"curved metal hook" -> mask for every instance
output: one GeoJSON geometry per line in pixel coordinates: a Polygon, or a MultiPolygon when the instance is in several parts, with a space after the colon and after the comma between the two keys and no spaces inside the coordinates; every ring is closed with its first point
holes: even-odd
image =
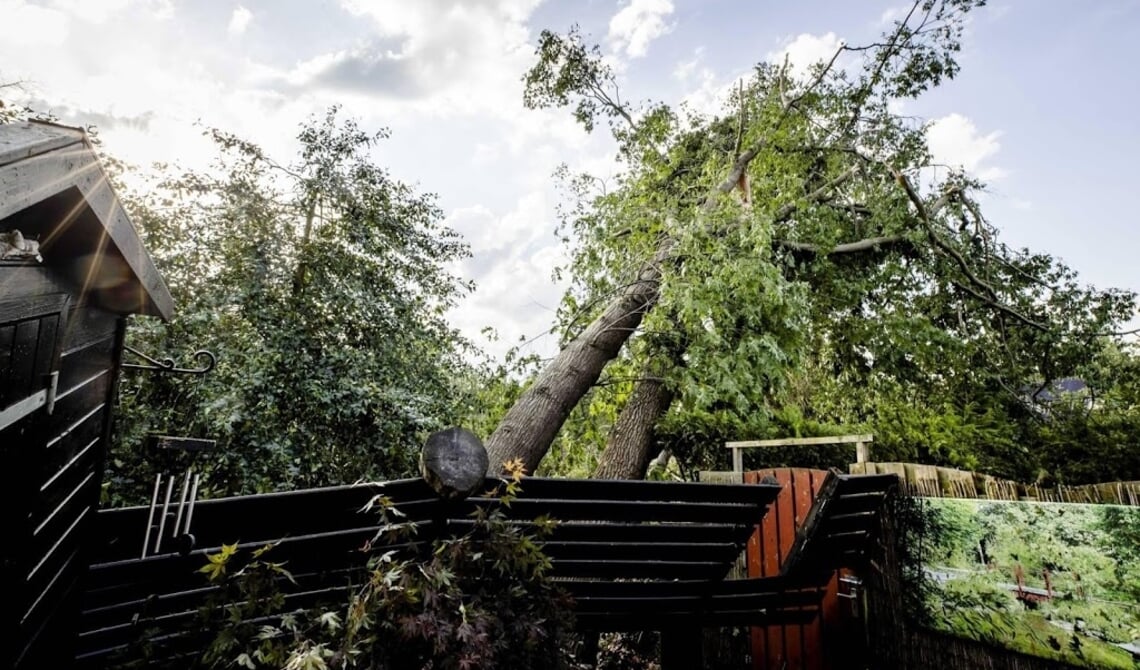
{"type": "Polygon", "coordinates": [[[180,374],[203,375],[212,370],[216,365],[216,356],[208,350],[196,350],[191,357],[198,361],[201,367],[195,368],[178,368],[173,358],[167,357],[160,360],[147,355],[129,346],[124,345],[125,351],[129,352],[151,364],[149,365],[124,363],[121,368],[128,369],[147,370],[180,374]]]}

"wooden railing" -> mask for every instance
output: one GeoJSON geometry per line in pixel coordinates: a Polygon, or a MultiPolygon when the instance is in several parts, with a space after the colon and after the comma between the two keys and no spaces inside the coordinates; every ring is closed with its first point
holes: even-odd
{"type": "Polygon", "coordinates": [[[763,448],[819,446],[846,444],[854,444],[857,463],[869,461],[870,445],[874,436],[867,434],[851,435],[798,438],[785,438],[726,442],[725,447],[732,450],[733,472],[739,474],[744,473],[743,460],[743,450],[751,448],[763,448]]]}

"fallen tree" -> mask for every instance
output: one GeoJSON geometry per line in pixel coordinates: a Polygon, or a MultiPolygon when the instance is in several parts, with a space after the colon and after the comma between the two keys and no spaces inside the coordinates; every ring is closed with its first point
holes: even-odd
{"type": "Polygon", "coordinates": [[[654,452],[654,427],[671,406],[693,411],[757,412],[775,398],[807,346],[838,312],[848,311],[873,320],[927,302],[959,315],[958,323],[929,323],[954,337],[985,340],[991,362],[1014,379],[1080,354],[1090,332],[1101,332],[1131,310],[1131,296],[1088,291],[1069,283],[1061,287],[1053,259],[1007,249],[982,215],[974,195],[983,185],[961,173],[934,173],[922,125],[891,111],[895,101],[915,96],[955,75],[964,16],[981,3],[970,0],[921,0],[881,38],[863,47],[842,46],[830,60],[802,73],[789,63],[761,64],[729,99],[723,115],[709,119],[656,105],[634,110],[625,105],[598,49],[587,47],[578,33],[541,35],[538,64],[526,75],[528,106],[574,106],[574,115],[589,128],[607,120],[617,142],[625,169],[614,187],[600,191],[588,175],[569,180],[578,204],[567,221],[577,240],[570,272],[575,282],[560,312],[565,346],[510,409],[488,441],[491,467],[518,457],[533,471],[575,406],[589,394],[614,360],[623,371],[621,413],[613,424],[595,476],[640,478],[654,452]]]}

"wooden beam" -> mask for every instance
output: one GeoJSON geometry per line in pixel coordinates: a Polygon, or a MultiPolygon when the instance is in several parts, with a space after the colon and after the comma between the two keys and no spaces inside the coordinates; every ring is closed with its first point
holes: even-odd
{"type": "Polygon", "coordinates": [[[743,484],[743,480],[742,473],[734,471],[707,471],[703,470],[698,473],[699,482],[704,483],[728,485],[739,485],[743,484]]]}
{"type": "Polygon", "coordinates": [[[822,437],[796,438],[786,438],[763,440],[735,441],[725,443],[725,447],[732,450],[733,473],[743,474],[743,450],[747,448],[758,448],[852,444],[856,444],[856,463],[863,463],[869,461],[869,445],[873,440],[873,436],[868,434],[822,437]]]}
{"type": "Polygon", "coordinates": [[[69,145],[83,142],[84,134],[82,130],[49,123],[35,122],[23,122],[25,123],[0,124],[0,165],[22,160],[69,145]]]}
{"type": "Polygon", "coordinates": [[[795,446],[806,446],[863,443],[873,442],[873,435],[865,435],[850,435],[827,437],[789,438],[727,442],[725,446],[732,449],[795,446]]]}

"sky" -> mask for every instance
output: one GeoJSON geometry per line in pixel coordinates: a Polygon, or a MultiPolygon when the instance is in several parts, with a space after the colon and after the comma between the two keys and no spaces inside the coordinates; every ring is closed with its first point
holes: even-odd
{"type": "MultiPolygon", "coordinates": [[[[21,100],[74,125],[97,125],[106,152],[141,166],[161,161],[197,169],[208,164],[215,151],[201,135],[201,124],[229,130],[287,161],[300,123],[336,103],[370,129],[390,128],[391,138],[377,146],[375,159],[399,178],[438,196],[448,224],[466,236],[474,255],[455,270],[479,286],[451,315],[454,325],[480,343],[484,326],[496,328],[500,340],[486,345],[495,356],[524,339],[527,350],[549,356],[558,344],[548,332],[564,287],[551,278],[567,251],[554,233],[559,195],[553,173],[560,164],[605,177],[615,170],[613,146],[604,133],[586,134],[565,110],[525,110],[521,77],[534,60],[534,44],[543,29],[564,31],[574,24],[598,43],[619,72],[624,97],[714,111],[727,90],[757,62],[787,57],[796,65],[830,57],[841,40],[855,44],[873,39],[908,2],[889,0],[241,0],[0,0],[0,82],[22,80],[21,100]]],[[[963,167],[989,182],[985,211],[1007,242],[1059,256],[1095,286],[1140,290],[1140,238],[1134,166],[1140,151],[1140,86],[1133,46],[1140,42],[1140,0],[993,0],[969,21],[958,79],[902,108],[904,113],[928,120],[930,148],[940,162],[963,167]]]]}

